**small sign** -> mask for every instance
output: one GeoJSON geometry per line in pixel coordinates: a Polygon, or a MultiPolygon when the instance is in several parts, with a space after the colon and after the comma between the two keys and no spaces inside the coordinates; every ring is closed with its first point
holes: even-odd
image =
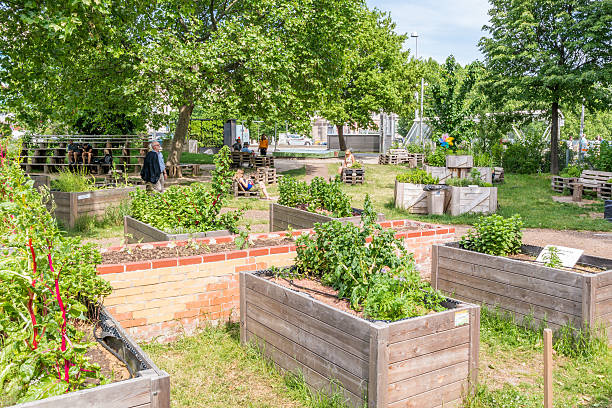
{"type": "Polygon", "coordinates": [[[467,310],[462,310],[464,311],[459,311],[455,313],[455,327],[461,326],[465,325],[469,323],[469,311],[467,310]]]}
{"type": "Polygon", "coordinates": [[[89,194],[85,194],[77,196],[77,199],[80,200],[87,199],[91,198],[91,194],[87,193],[89,194]]]}
{"type": "Polygon", "coordinates": [[[584,251],[580,249],[571,248],[553,245],[547,245],[543,249],[538,256],[536,260],[538,262],[545,263],[549,262],[551,253],[550,248],[556,248],[556,252],[561,262],[564,267],[570,268],[574,267],[578,260],[582,255],[584,251]]]}

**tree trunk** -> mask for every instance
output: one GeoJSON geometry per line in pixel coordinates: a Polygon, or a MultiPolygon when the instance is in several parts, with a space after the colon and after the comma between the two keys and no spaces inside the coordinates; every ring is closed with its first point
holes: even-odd
{"type": "Polygon", "coordinates": [[[186,105],[182,105],[179,109],[179,116],[174,135],[168,155],[167,165],[168,177],[173,178],[182,177],[182,172],[180,166],[180,158],[183,147],[186,141],[190,118],[194,108],[194,104],[190,104],[186,105]]]}
{"type": "Polygon", "coordinates": [[[552,119],[551,130],[550,161],[551,165],[550,170],[552,175],[557,175],[559,172],[558,151],[559,129],[559,107],[558,98],[555,98],[552,104],[552,110],[551,115],[552,119]]]}
{"type": "Polygon", "coordinates": [[[346,143],[343,132],[343,125],[337,125],[338,135],[339,147],[340,151],[345,151],[346,149],[346,143]]]}

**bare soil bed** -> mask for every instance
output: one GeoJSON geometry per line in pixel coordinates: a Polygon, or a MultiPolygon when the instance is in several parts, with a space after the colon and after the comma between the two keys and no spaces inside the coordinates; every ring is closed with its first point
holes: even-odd
{"type": "MultiPolygon", "coordinates": [[[[564,267],[562,266],[554,268],[572,272],[583,273],[591,273],[596,274],[600,272],[605,271],[605,269],[590,265],[576,264],[576,266],[572,268],[564,267]]],[[[537,257],[530,254],[522,253],[513,255],[509,255],[508,258],[529,262],[533,262],[539,265],[543,264],[536,262],[537,257]]]]}
{"type": "MultiPolygon", "coordinates": [[[[99,365],[101,369],[101,374],[112,382],[118,382],[132,378],[126,365],[107,350],[99,343],[94,339],[93,330],[94,325],[88,321],[86,322],[78,323],[76,328],[84,332],[83,341],[91,342],[95,345],[87,351],[85,355],[90,358],[90,361],[99,365]]],[[[94,384],[99,385],[97,381],[94,384]]]]}

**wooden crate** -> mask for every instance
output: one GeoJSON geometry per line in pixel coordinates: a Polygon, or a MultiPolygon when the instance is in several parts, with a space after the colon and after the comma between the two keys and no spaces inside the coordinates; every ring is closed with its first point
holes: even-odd
{"type": "Polygon", "coordinates": [[[263,167],[259,167],[261,168],[257,168],[257,171],[255,175],[256,182],[262,182],[265,184],[273,184],[277,183],[278,179],[277,173],[275,168],[263,167]]]}
{"type": "Polygon", "coordinates": [[[453,216],[469,213],[476,213],[489,214],[497,211],[497,187],[486,187],[470,186],[468,187],[451,187],[450,194],[450,202],[448,206],[448,213],[453,216]]]}
{"type": "Polygon", "coordinates": [[[445,167],[444,167],[425,166],[424,168],[427,173],[434,177],[438,178],[440,184],[445,184],[447,179],[451,178],[451,172],[445,167]]]}
{"type": "Polygon", "coordinates": [[[598,198],[600,199],[607,200],[611,200],[612,198],[612,183],[604,183],[600,185],[598,192],[598,198]]]}
{"type": "Polygon", "coordinates": [[[446,168],[470,168],[474,167],[473,164],[473,156],[469,155],[446,155],[446,168]]]}
{"type": "MultiPolygon", "coordinates": [[[[433,287],[464,301],[485,304],[490,307],[497,307],[502,311],[512,312],[519,320],[532,315],[536,325],[545,320],[549,327],[557,329],[568,323],[580,328],[586,323],[591,327],[602,325],[607,328],[609,344],[612,343],[612,260],[584,255],[579,259],[579,263],[589,264],[608,269],[597,274],[573,272],[539,265],[533,263],[480,253],[461,249],[457,242],[441,245],[433,244],[431,282],[433,287]]],[[[523,251],[534,255],[540,252],[542,247],[523,246],[523,251]]]]}
{"type": "Polygon", "coordinates": [[[256,273],[242,271],[240,279],[241,344],[251,343],[259,346],[264,354],[283,370],[302,374],[310,388],[327,392],[338,392],[337,388],[330,385],[332,379],[337,383],[349,406],[356,407],[415,407],[424,408],[461,406],[462,397],[477,380],[478,366],[480,314],[479,306],[449,300],[445,303],[449,310],[395,322],[369,321],[327,305],[309,296],[273,283],[256,273]]]}
{"type": "MultiPolygon", "coordinates": [[[[341,218],[336,218],[299,209],[281,205],[276,203],[270,203],[270,232],[277,231],[285,231],[290,228],[295,229],[308,229],[313,228],[315,223],[325,223],[334,220],[342,222],[348,222],[357,225],[361,223],[361,215],[341,218]]],[[[383,221],[385,218],[383,214],[378,213],[378,221],[383,221]]],[[[362,210],[353,208],[353,211],[360,213],[362,210]]]]}
{"type": "Polygon", "coordinates": [[[416,214],[428,214],[428,203],[427,198],[429,193],[422,189],[426,186],[422,184],[401,183],[396,180],[394,193],[395,203],[395,207],[407,210],[411,213],[416,214]]]}
{"type": "Polygon", "coordinates": [[[423,166],[425,161],[425,154],[419,153],[408,153],[408,158],[410,162],[412,167],[423,166]]]}
{"type": "Polygon", "coordinates": [[[274,167],[274,158],[270,156],[255,156],[254,159],[254,166],[258,168],[259,167],[274,167]]]}
{"type": "Polygon", "coordinates": [[[127,243],[143,243],[152,242],[175,241],[185,241],[191,239],[209,237],[214,237],[231,235],[230,231],[224,230],[190,233],[168,233],[129,216],[124,216],[124,238],[127,243]]]}
{"type": "Polygon", "coordinates": [[[578,181],[578,179],[576,178],[569,178],[558,176],[552,176],[551,184],[552,190],[556,192],[563,193],[566,189],[571,191],[570,184],[578,181]]]}
{"type": "Polygon", "coordinates": [[[493,182],[493,168],[487,167],[475,167],[475,169],[479,171],[481,175],[480,179],[484,182],[492,184],[493,182]]]}
{"type": "Polygon", "coordinates": [[[503,183],[504,181],[504,169],[501,167],[494,167],[493,170],[493,182],[498,183],[503,183]]]}
{"type": "Polygon", "coordinates": [[[342,182],[349,184],[363,184],[365,181],[365,169],[361,169],[345,168],[342,173],[342,182]]]}

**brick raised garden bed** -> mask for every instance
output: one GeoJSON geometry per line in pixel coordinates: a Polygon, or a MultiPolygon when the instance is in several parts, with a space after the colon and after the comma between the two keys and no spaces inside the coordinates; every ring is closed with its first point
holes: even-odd
{"type": "Polygon", "coordinates": [[[128,243],[144,243],[166,241],[178,241],[199,238],[221,236],[225,236],[230,234],[230,232],[226,230],[211,231],[195,233],[176,233],[178,234],[167,233],[152,226],[129,216],[124,216],[124,237],[128,243]]]}
{"type": "MultiPolygon", "coordinates": [[[[238,276],[240,272],[293,265],[296,254],[296,245],[279,244],[263,247],[243,249],[226,249],[222,252],[187,256],[174,256],[161,259],[98,265],[98,274],[111,283],[114,292],[105,299],[105,304],[128,332],[138,340],[172,341],[181,332],[191,333],[198,326],[207,321],[219,321],[238,317],[239,303],[238,276]]],[[[395,236],[403,239],[406,248],[413,253],[416,263],[425,279],[429,276],[432,244],[454,241],[454,229],[410,220],[382,221],[382,227],[399,229],[395,236]]],[[[198,238],[191,243],[209,246],[232,243],[237,236],[198,238]]],[[[287,234],[286,233],[252,234],[250,240],[282,240],[287,234]]],[[[183,246],[191,245],[186,241],[158,242],[145,245],[154,247],[183,246]]],[[[311,232],[311,230],[292,231],[294,236],[311,232]]],[[[131,243],[128,247],[132,251],[144,245],[131,243]]],[[[124,247],[113,247],[107,251],[123,251],[124,247]]]]}
{"type": "MultiPolygon", "coordinates": [[[[358,225],[361,221],[361,215],[349,217],[337,218],[286,206],[275,203],[270,203],[270,231],[284,231],[290,228],[297,229],[306,229],[313,228],[315,223],[326,223],[335,220],[352,223],[358,225]]],[[[384,215],[378,214],[378,221],[384,220],[384,215]]],[[[357,209],[353,209],[355,212],[360,214],[362,210],[357,209]]]]}
{"type": "Polygon", "coordinates": [[[83,192],[69,192],[51,191],[51,195],[56,206],[54,212],[55,218],[59,220],[67,226],[72,228],[80,217],[87,216],[103,217],[108,208],[113,207],[117,207],[124,201],[129,200],[129,193],[135,190],[138,187],[128,187],[124,188],[118,188],[98,190],[83,192]]]}
{"type": "Polygon", "coordinates": [[[106,345],[123,358],[134,374],[134,378],[97,387],[73,392],[58,396],[16,405],[11,408],[47,408],[62,407],[131,408],[140,408],[149,407],[170,408],[170,376],[165,372],[159,369],[130,336],[124,331],[119,322],[103,308],[100,314],[102,331],[107,333],[104,339],[106,345]]]}
{"type": "Polygon", "coordinates": [[[449,300],[445,306],[450,310],[393,322],[369,321],[335,308],[307,295],[269,281],[257,273],[242,272],[240,276],[241,320],[241,343],[251,342],[260,346],[264,354],[284,370],[302,373],[309,386],[318,390],[329,391],[331,379],[338,383],[349,405],[361,408],[365,402],[368,407],[417,407],[421,408],[458,406],[469,385],[468,380],[476,381],[478,366],[480,306],[449,300]]]}
{"type": "MultiPolygon", "coordinates": [[[[608,331],[608,339],[612,343],[612,259],[601,258],[583,255],[578,262],[584,264],[597,266],[607,270],[597,273],[581,273],[538,265],[530,262],[479,253],[461,249],[457,243],[433,245],[431,282],[433,287],[462,300],[477,303],[483,303],[491,307],[497,306],[503,311],[513,312],[519,320],[533,313],[536,324],[545,319],[549,327],[556,329],[568,323],[580,328],[586,321],[591,327],[605,326],[608,331]]],[[[538,254],[541,247],[523,246],[523,253],[538,254]]]]}

